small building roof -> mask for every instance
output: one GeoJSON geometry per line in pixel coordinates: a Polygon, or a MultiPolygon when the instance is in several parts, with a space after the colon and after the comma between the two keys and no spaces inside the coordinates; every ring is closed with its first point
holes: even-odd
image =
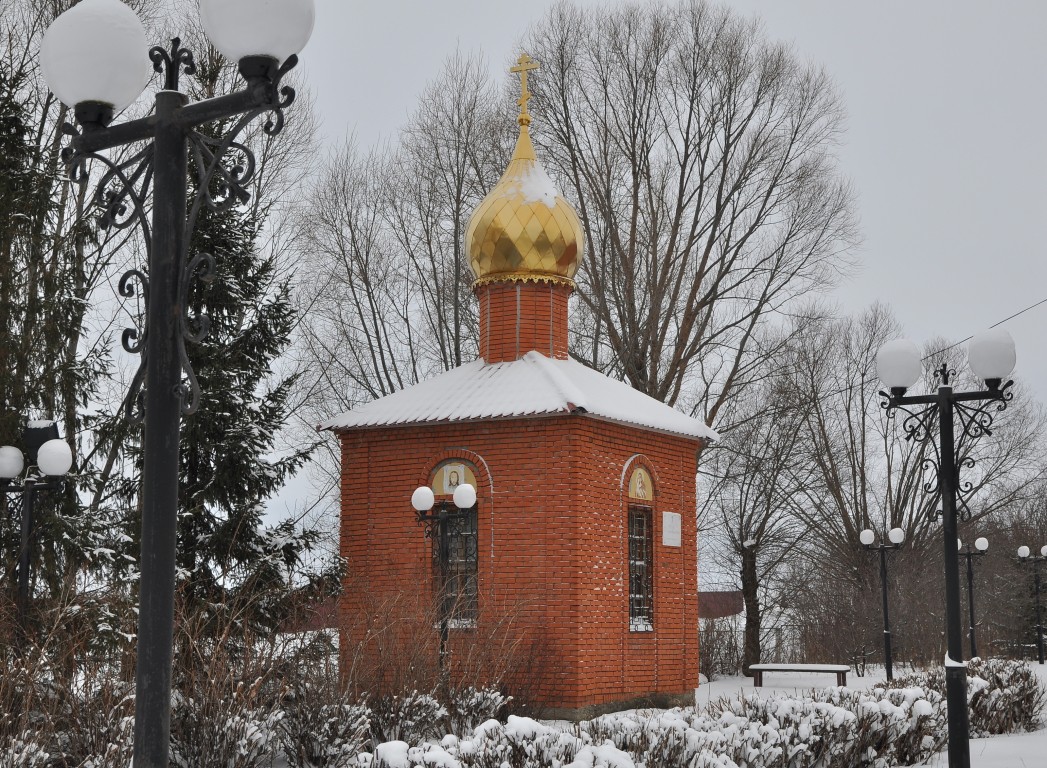
{"type": "Polygon", "coordinates": [[[698,591],[698,612],[699,618],[711,619],[716,618],[722,618],[740,614],[744,611],[743,596],[741,590],[731,590],[729,591],[698,591]]]}
{"type": "Polygon", "coordinates": [[[702,422],[574,360],[551,359],[535,351],[531,351],[512,362],[488,363],[477,360],[334,417],[319,425],[318,429],[339,430],[360,428],[576,413],[583,413],[623,424],[710,441],[718,439],[717,433],[702,422]]]}

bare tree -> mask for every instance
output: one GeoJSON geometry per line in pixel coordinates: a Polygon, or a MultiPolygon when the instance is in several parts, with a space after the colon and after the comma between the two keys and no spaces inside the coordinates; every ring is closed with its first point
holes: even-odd
{"type": "MultiPolygon", "coordinates": [[[[801,628],[791,636],[806,651],[839,660],[860,660],[880,650],[877,562],[862,550],[858,534],[864,529],[902,528],[906,534],[906,548],[892,556],[893,602],[899,649],[909,660],[938,658],[942,612],[939,588],[925,588],[941,579],[939,499],[929,492],[936,469],[934,443],[906,440],[899,424],[905,414],[889,419],[882,407],[874,360],[881,345],[901,333],[897,322],[886,307],[875,305],[856,317],[835,318],[814,304],[797,313],[793,327],[779,331],[788,342],[765,367],[765,378],[757,378],[726,405],[722,415],[732,426],[703,458],[702,523],[721,569],[737,572],[745,600],[746,626],[743,655],[744,668],[760,659],[768,628],[801,628]]],[[[1018,395],[1005,411],[996,412],[992,432],[976,440],[960,433],[957,445],[968,531],[1001,526],[1001,520],[1021,517],[1042,484],[1044,468],[1042,407],[1022,397],[1020,384],[1018,395]]],[[[958,386],[978,387],[960,364],[958,347],[938,338],[927,345],[926,370],[945,364],[959,370],[958,386]]],[[[759,339],[763,345],[778,347],[777,339],[759,339]]]]}
{"type": "Polygon", "coordinates": [[[725,418],[736,426],[707,453],[702,468],[704,483],[702,520],[705,533],[722,543],[725,566],[737,568],[745,611],[742,669],[748,675],[750,665],[761,661],[764,636],[768,628],[777,628],[791,620],[780,577],[797,558],[797,549],[810,530],[799,509],[817,481],[801,458],[805,452],[801,450],[803,413],[789,397],[780,377],[773,377],[746,389],[744,395],[732,399],[725,409],[725,418]]]}
{"type": "Polygon", "coordinates": [[[424,307],[427,352],[445,369],[455,368],[472,357],[463,357],[463,350],[475,351],[477,318],[469,286],[473,278],[465,253],[465,230],[473,210],[503,170],[512,146],[512,121],[500,111],[481,59],[456,54],[447,61],[440,77],[429,85],[403,133],[386,203],[389,223],[395,241],[407,259],[415,297],[424,307]]]}
{"type": "MultiPolygon", "coordinates": [[[[889,529],[900,526],[906,533],[906,548],[894,557],[896,621],[903,629],[902,650],[908,657],[935,658],[940,642],[942,604],[939,587],[926,589],[942,577],[937,555],[942,547],[939,498],[926,490],[934,487],[936,422],[929,425],[933,438],[925,443],[906,439],[900,424],[905,413],[889,418],[882,407],[874,359],[882,343],[899,335],[899,324],[884,306],[874,306],[857,317],[826,321],[794,340],[787,368],[791,382],[787,398],[803,413],[798,457],[813,479],[794,511],[812,533],[805,555],[807,576],[795,584],[797,611],[813,610],[830,599],[836,607],[818,618],[833,625],[820,642],[841,643],[835,654],[858,652],[862,646],[877,650],[879,612],[874,610],[879,583],[874,560],[862,551],[858,534],[869,527],[884,537],[889,529]]],[[[958,430],[956,450],[963,491],[961,501],[968,530],[1013,512],[1027,502],[1044,470],[1044,417],[1040,404],[1022,397],[1020,385],[1018,395],[1005,411],[996,412],[992,431],[976,440],[958,430]]],[[[945,364],[959,371],[955,386],[979,387],[960,362],[962,349],[939,338],[926,345],[925,370],[945,364]]]]}
{"type": "MultiPolygon", "coordinates": [[[[858,535],[863,528],[904,528],[910,545],[921,548],[938,543],[937,496],[924,492],[934,467],[934,441],[920,442],[905,439],[898,422],[905,414],[888,419],[882,407],[874,359],[881,344],[900,335],[897,322],[886,308],[876,305],[858,317],[829,322],[803,339],[793,360],[793,399],[807,402],[803,445],[809,462],[820,477],[820,494],[811,495],[803,507],[806,519],[825,534],[820,541],[825,562],[847,563],[858,547],[858,535]]],[[[957,462],[962,465],[970,459],[974,467],[963,467],[963,480],[971,484],[963,497],[973,521],[1020,502],[1043,463],[1042,435],[1045,421],[1040,405],[1019,395],[1007,410],[996,414],[996,429],[977,440],[958,433],[957,462]]],[[[927,345],[925,363],[927,371],[945,363],[961,372],[956,386],[979,386],[959,362],[962,350],[938,338],[927,345]]]]}
{"type": "MultiPolygon", "coordinates": [[[[307,318],[302,330],[300,366],[307,371],[308,391],[303,414],[314,425],[320,418],[392,392],[476,358],[476,312],[471,294],[472,275],[464,252],[464,233],[470,214],[502,172],[511,152],[513,120],[499,112],[500,102],[481,59],[454,55],[427,89],[396,143],[361,152],[351,140],[329,156],[298,215],[299,292],[307,318]]],[[[333,487],[336,457],[332,454],[317,468],[326,486],[333,487]]]]}
{"type": "Polygon", "coordinates": [[[787,47],[764,40],[759,24],[698,0],[678,4],[635,4],[585,10],[565,2],[558,5],[528,35],[525,46],[543,65],[534,85],[535,137],[579,209],[586,236],[586,262],[580,274],[574,353],[596,367],[621,373],[632,386],[668,404],[678,404],[714,424],[727,399],[778,349],[756,347],[761,329],[782,319],[782,312],[798,297],[830,285],[849,266],[847,255],[857,238],[852,196],[832,153],[842,128],[843,108],[827,73],[800,63],[787,47]]]}

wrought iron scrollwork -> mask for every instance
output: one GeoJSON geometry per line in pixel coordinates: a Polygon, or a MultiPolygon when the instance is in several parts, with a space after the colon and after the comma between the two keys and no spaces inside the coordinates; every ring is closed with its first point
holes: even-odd
{"type": "MultiPolygon", "coordinates": [[[[251,196],[248,190],[257,170],[257,162],[246,142],[237,139],[252,121],[267,112],[270,116],[261,129],[267,136],[276,136],[284,127],[284,110],[295,101],[295,90],[281,82],[299,60],[292,55],[278,68],[265,64],[260,76],[244,74],[256,106],[240,114],[234,125],[217,138],[188,128],[186,134],[196,177],[196,192],[187,216],[185,244],[188,249],[202,207],[217,211],[248,204],[251,196]]],[[[69,123],[63,123],[62,133],[73,139],[61,154],[71,180],[83,188],[91,181],[90,162],[100,162],[104,169],[96,184],[89,205],[98,211],[98,225],[104,230],[122,230],[137,224],[143,237],[147,258],[151,257],[152,235],[147,206],[154,173],[154,141],[144,139],[141,149],[122,161],[113,161],[99,153],[80,150],[81,130],[69,123]]],[[[201,392],[186,349],[187,343],[200,343],[208,334],[211,322],[205,314],[192,314],[187,306],[193,285],[212,282],[216,273],[213,255],[202,253],[190,259],[185,252],[178,290],[181,303],[179,354],[184,379],[178,388],[184,414],[192,414],[198,409],[201,392]]],[[[140,355],[139,365],[123,405],[127,419],[140,423],[144,417],[143,387],[145,378],[147,326],[144,316],[137,326],[124,330],[121,344],[128,353],[140,355]]],[[[180,74],[191,75],[197,72],[193,53],[174,37],[168,49],[157,45],[148,52],[155,71],[163,75],[165,90],[178,90],[180,74]]],[[[147,309],[149,301],[149,279],[143,271],[134,268],[123,275],[118,285],[121,297],[130,298],[140,295],[147,309]]]]}
{"type": "MultiPolygon", "coordinates": [[[[938,416],[938,405],[932,405],[920,411],[915,412],[903,406],[899,406],[895,409],[906,413],[901,425],[906,440],[916,443],[929,442],[934,433],[934,428],[937,424],[938,416]]],[[[896,414],[889,411],[891,416],[896,414]]]]}
{"type": "Polygon", "coordinates": [[[925,476],[930,478],[923,483],[923,491],[930,495],[937,495],[941,490],[940,466],[937,458],[933,458],[927,457],[922,462],[922,469],[925,476]]]}
{"type": "Polygon", "coordinates": [[[197,72],[193,53],[188,49],[182,47],[180,38],[176,37],[171,40],[171,46],[169,51],[160,46],[156,46],[150,49],[149,58],[153,63],[154,71],[164,76],[164,90],[178,90],[180,72],[191,76],[197,72]]]}
{"type": "MultiPolygon", "coordinates": [[[[120,161],[114,161],[102,154],[77,151],[72,145],[63,149],[61,155],[71,181],[82,188],[86,187],[90,179],[89,163],[95,161],[101,164],[105,169],[95,186],[88,205],[97,211],[96,224],[104,231],[127,229],[136,224],[140,227],[147,250],[151,240],[151,231],[146,204],[152,180],[153,168],[153,145],[150,141],[137,152],[120,161]]],[[[63,123],[62,134],[72,137],[81,136],[80,132],[71,123],[63,123]]]]}
{"type": "Polygon", "coordinates": [[[216,211],[226,210],[236,205],[246,205],[250,199],[248,187],[253,180],[257,169],[255,156],[248,146],[238,138],[248,125],[261,115],[267,113],[272,114],[262,129],[267,136],[275,136],[282,131],[284,124],[284,110],[294,102],[297,94],[292,87],[281,85],[283,77],[297,64],[297,56],[291,55],[276,72],[272,81],[264,83],[266,97],[260,106],[242,115],[232,127],[219,137],[214,137],[200,131],[191,131],[188,136],[195,169],[197,192],[189,217],[189,232],[194,227],[201,208],[205,206],[216,211]]]}
{"type": "Polygon", "coordinates": [[[290,86],[280,86],[281,81],[287,73],[297,65],[298,59],[295,54],[286,59],[277,72],[273,88],[274,94],[274,104],[269,110],[273,116],[263,125],[263,131],[270,136],[275,136],[281,132],[285,124],[284,110],[294,103],[296,96],[296,90],[290,86]]]}
{"type": "MultiPolygon", "coordinates": [[[[104,169],[94,186],[88,205],[97,212],[96,223],[105,232],[126,230],[136,225],[141,233],[147,261],[151,250],[151,227],[146,202],[151,189],[154,161],[153,142],[149,141],[138,151],[121,161],[113,161],[103,154],[77,151],[75,145],[64,148],[62,154],[71,181],[83,189],[91,180],[90,162],[98,162],[104,169]]],[[[141,356],[122,406],[126,419],[134,424],[144,421],[144,400],[142,391],[146,373],[146,343],[148,330],[144,312],[136,326],[124,329],[120,343],[126,352],[141,356]]],[[[131,269],[123,274],[118,283],[118,294],[125,299],[140,297],[144,308],[149,303],[149,283],[147,275],[139,269],[131,269]]],[[[68,122],[62,128],[64,135],[75,137],[81,133],[68,122]]]]}
{"type": "Polygon", "coordinates": [[[977,489],[975,483],[969,480],[960,480],[961,474],[964,470],[972,470],[976,467],[977,461],[972,457],[966,456],[958,463],[957,470],[956,486],[957,492],[957,511],[961,520],[966,521],[970,520],[973,514],[968,501],[977,489]]]}
{"type": "Polygon", "coordinates": [[[423,526],[425,540],[439,540],[442,531],[444,535],[452,535],[459,534],[463,528],[467,526],[472,509],[460,509],[449,504],[444,503],[437,505],[431,512],[416,512],[416,522],[423,526]]]}
{"type": "Polygon", "coordinates": [[[957,375],[956,369],[949,367],[948,363],[944,363],[933,371],[935,377],[940,381],[942,385],[949,385],[951,379],[957,375]]]}
{"type": "MultiPolygon", "coordinates": [[[[142,391],[146,373],[146,345],[148,330],[146,319],[144,314],[139,327],[126,328],[123,332],[121,340],[123,349],[130,354],[139,354],[139,365],[133,378],[123,405],[126,420],[140,424],[144,419],[144,401],[142,391]]],[[[140,295],[144,303],[148,304],[149,284],[147,276],[139,270],[133,269],[123,273],[118,285],[119,295],[124,298],[133,298],[140,295]]]]}
{"type": "Polygon", "coordinates": [[[253,179],[256,169],[255,157],[248,147],[233,139],[247,124],[241,120],[234,129],[218,139],[194,130],[190,135],[190,150],[193,156],[198,188],[194,202],[192,219],[198,214],[202,204],[215,211],[227,210],[235,205],[244,205],[251,199],[247,187],[253,179]]]}
{"type": "Polygon", "coordinates": [[[992,428],[996,414],[1005,410],[1015,395],[1011,389],[1013,382],[1009,381],[1000,388],[998,398],[986,401],[976,406],[963,402],[957,402],[954,408],[962,429],[962,434],[972,439],[977,439],[984,435],[992,436],[992,428]]]}
{"type": "MultiPolygon", "coordinates": [[[[943,470],[939,443],[934,438],[936,425],[941,416],[939,404],[915,397],[916,402],[925,405],[921,410],[911,410],[903,400],[904,389],[892,393],[881,390],[881,408],[885,410],[888,418],[896,418],[898,410],[906,414],[901,424],[905,439],[914,443],[927,443],[932,446],[935,456],[922,459],[922,469],[929,477],[923,484],[924,493],[940,496],[943,485],[943,470]]],[[[958,439],[966,438],[974,440],[986,435],[991,436],[995,414],[1006,409],[1013,396],[1011,380],[1000,386],[998,381],[989,381],[989,391],[965,394],[951,401],[953,412],[960,425],[958,439]]],[[[957,513],[961,520],[969,520],[973,514],[968,501],[978,488],[973,481],[960,479],[963,472],[976,468],[976,460],[968,455],[955,462],[951,471],[955,472],[951,485],[956,491],[957,513]]],[[[944,364],[933,372],[943,385],[947,386],[957,372],[944,364]]],[[[942,514],[935,501],[929,514],[932,520],[938,519],[942,514]]]]}

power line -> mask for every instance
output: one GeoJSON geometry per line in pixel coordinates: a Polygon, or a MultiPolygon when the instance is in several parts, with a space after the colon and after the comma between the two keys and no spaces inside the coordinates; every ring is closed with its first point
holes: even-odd
{"type": "MultiPolygon", "coordinates": [[[[1047,297],[1006,318],[988,327],[995,328],[1010,320],[1015,318],[1047,302],[1047,297]]],[[[973,338],[973,334],[964,339],[940,350],[924,358],[931,357],[954,348],[973,338]]]]}
{"type": "MultiPolygon", "coordinates": [[[[990,329],[995,328],[1040,306],[1047,303],[1047,298],[1044,298],[1005,318],[989,326],[990,329]]],[[[848,386],[836,391],[827,394],[825,398],[830,398],[835,396],[844,394],[854,389],[876,383],[874,379],[866,379],[861,382],[848,386]]],[[[972,334],[961,340],[926,355],[921,359],[924,361],[955,348],[963,344],[972,339],[974,335],[972,334]]]]}

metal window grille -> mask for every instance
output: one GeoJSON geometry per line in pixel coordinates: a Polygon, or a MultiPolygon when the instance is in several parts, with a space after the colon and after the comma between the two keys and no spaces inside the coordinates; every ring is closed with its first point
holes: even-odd
{"type": "Polygon", "coordinates": [[[630,631],[653,631],[653,594],[652,583],[653,561],[653,515],[650,507],[630,506],[628,514],[629,611],[630,631]]]}
{"type": "MultiPolygon", "coordinates": [[[[443,601],[442,608],[452,626],[475,626],[478,612],[477,566],[478,562],[477,511],[477,506],[458,514],[450,514],[443,524],[443,542],[440,536],[434,537],[432,550],[434,583],[437,599],[443,601]]],[[[447,513],[458,513],[457,507],[448,504],[447,513]]]]}

